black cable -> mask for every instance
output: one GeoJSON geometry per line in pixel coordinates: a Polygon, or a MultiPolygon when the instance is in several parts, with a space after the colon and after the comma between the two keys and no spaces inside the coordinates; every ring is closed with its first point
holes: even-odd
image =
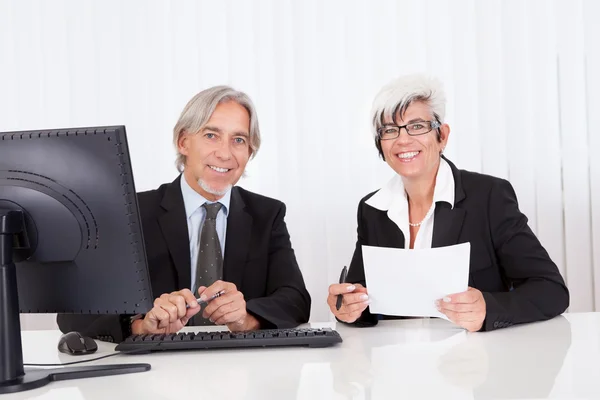
{"type": "Polygon", "coordinates": [[[114,353],[94,358],[64,363],[45,364],[29,363],[25,363],[22,365],[27,366],[44,367],[49,366],[47,367],[60,366],[64,366],[77,364],[89,362],[98,360],[114,356],[121,354],[121,352],[116,352],[114,353]]]}
{"type": "MultiPolygon", "coordinates": [[[[146,353],[150,351],[154,347],[127,351],[116,352],[109,354],[94,358],[64,363],[45,364],[29,363],[24,363],[23,366],[36,367],[48,367],[65,366],[95,361],[107,358],[118,355],[125,354],[146,353]]],[[[156,347],[157,347],[161,344],[157,342],[156,347]]]]}

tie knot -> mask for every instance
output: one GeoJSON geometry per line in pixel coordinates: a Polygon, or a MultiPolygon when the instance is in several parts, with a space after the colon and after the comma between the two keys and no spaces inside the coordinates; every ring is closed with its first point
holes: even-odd
{"type": "Polygon", "coordinates": [[[216,217],[218,213],[222,206],[222,204],[218,202],[210,204],[205,202],[202,206],[206,209],[206,218],[209,219],[216,219],[216,217]]]}

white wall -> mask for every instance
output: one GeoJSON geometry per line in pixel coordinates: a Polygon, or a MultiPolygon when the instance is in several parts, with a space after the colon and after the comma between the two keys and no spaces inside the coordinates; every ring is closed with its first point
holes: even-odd
{"type": "Polygon", "coordinates": [[[0,131],[26,129],[123,124],[127,127],[137,190],[146,190],[176,177],[170,132],[184,104],[197,92],[215,84],[229,84],[250,94],[257,105],[264,143],[241,186],[285,201],[288,207],[287,221],[299,262],[313,298],[312,320],[330,319],[325,300],[327,285],[337,279],[340,268],[350,262],[355,240],[356,207],[359,199],[388,180],[392,171],[379,159],[369,134],[368,115],[371,100],[381,85],[401,74],[420,71],[438,75],[446,84],[449,104],[447,118],[452,128],[447,154],[459,167],[508,178],[514,184],[523,211],[567,280],[572,294],[571,311],[595,310],[600,304],[600,241],[600,158],[594,156],[600,147],[600,136],[595,133],[600,121],[600,28],[595,23],[600,15],[600,3],[593,0],[459,0],[349,1],[345,0],[183,1],[0,0],[0,131]]]}

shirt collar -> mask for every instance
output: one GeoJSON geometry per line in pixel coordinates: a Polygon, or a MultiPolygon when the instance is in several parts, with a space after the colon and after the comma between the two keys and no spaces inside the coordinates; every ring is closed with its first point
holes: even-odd
{"type": "MultiPolygon", "coordinates": [[[[395,174],[395,176],[382,188],[366,201],[366,204],[382,211],[387,211],[391,208],[392,204],[400,198],[404,199],[404,203],[406,203],[407,197],[402,180],[401,175],[395,174]]],[[[445,160],[441,157],[435,184],[433,203],[442,202],[447,202],[453,209],[455,194],[455,183],[451,168],[445,160]]]]}
{"type": "MultiPolygon", "coordinates": [[[[202,206],[205,202],[211,204],[216,202],[207,200],[201,195],[193,189],[190,186],[187,182],[183,173],[180,180],[181,184],[181,190],[183,198],[186,214],[186,218],[190,219],[190,216],[196,212],[198,208],[202,206]]],[[[230,204],[231,194],[231,189],[229,189],[224,196],[220,199],[216,201],[222,204],[222,209],[227,217],[230,204]]]]}

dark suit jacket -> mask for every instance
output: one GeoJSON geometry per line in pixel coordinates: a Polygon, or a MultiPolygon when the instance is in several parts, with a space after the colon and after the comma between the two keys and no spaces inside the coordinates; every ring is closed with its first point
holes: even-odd
{"type": "MultiPolygon", "coordinates": [[[[455,208],[444,202],[437,203],[435,209],[432,248],[470,242],[471,248],[469,279],[468,285],[482,291],[486,304],[486,317],[482,330],[491,330],[516,324],[549,319],[563,313],[569,305],[569,292],[558,269],[527,224],[527,217],[519,211],[516,195],[510,183],[503,179],[458,169],[448,160],[455,182],[455,208]]],[[[404,248],[405,238],[398,226],[388,218],[387,213],[367,205],[366,201],[377,192],[372,192],[360,201],[358,209],[358,238],[348,275],[348,282],[365,284],[365,278],[361,245],[399,248],[404,248]]],[[[373,315],[367,308],[356,322],[358,326],[373,326],[379,319],[388,317],[373,315]]]]}
{"type": "MultiPolygon", "coordinates": [[[[261,328],[291,328],[309,320],[311,300],[293,251],[284,219],[286,207],[282,202],[250,192],[235,186],[231,194],[230,208],[227,220],[227,232],[223,264],[224,280],[234,283],[243,294],[247,304],[247,311],[261,321],[261,328]]],[[[191,278],[188,228],[180,184],[181,175],[174,182],[161,185],[158,189],[137,194],[152,288],[154,296],[190,287],[191,278]]],[[[64,332],[76,330],[89,336],[122,341],[126,332],[125,319],[119,316],[65,315],[58,315],[59,328],[64,332]]]]}

